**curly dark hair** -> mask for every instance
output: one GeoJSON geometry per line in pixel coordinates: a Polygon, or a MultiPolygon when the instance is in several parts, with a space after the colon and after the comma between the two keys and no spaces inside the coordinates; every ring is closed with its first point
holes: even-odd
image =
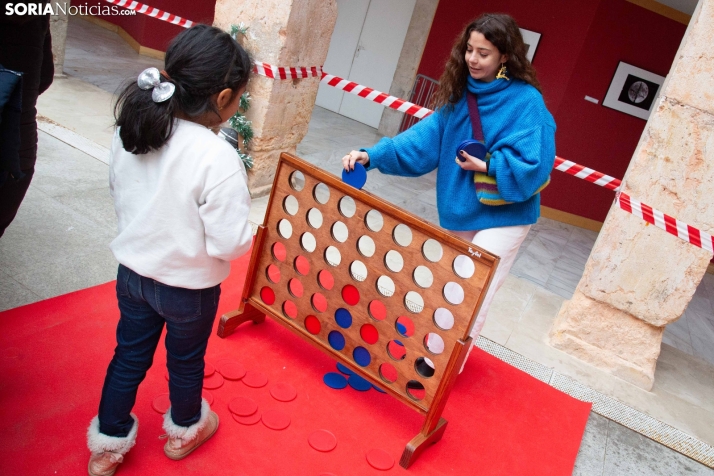
{"type": "Polygon", "coordinates": [[[526,56],[527,49],[517,24],[510,15],[498,13],[485,13],[467,25],[456,40],[450,54],[439,82],[440,86],[432,101],[432,107],[437,108],[457,103],[463,95],[465,90],[469,73],[465,58],[465,54],[469,38],[473,31],[478,31],[497,48],[500,54],[508,55],[506,65],[509,77],[520,79],[535,87],[538,91],[542,92],[535,70],[526,56]]]}

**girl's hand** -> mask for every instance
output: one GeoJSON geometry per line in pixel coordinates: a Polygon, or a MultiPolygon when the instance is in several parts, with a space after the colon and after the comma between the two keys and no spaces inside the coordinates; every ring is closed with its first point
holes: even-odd
{"type": "Polygon", "coordinates": [[[486,162],[482,160],[472,156],[462,150],[460,153],[461,157],[465,158],[467,160],[463,162],[457,157],[455,159],[456,163],[464,170],[486,173],[487,171],[486,162]]]}
{"type": "Polygon", "coordinates": [[[369,163],[370,160],[368,155],[366,152],[353,150],[349,154],[345,155],[342,159],[344,169],[348,172],[354,170],[354,164],[357,162],[365,166],[369,163]]]}

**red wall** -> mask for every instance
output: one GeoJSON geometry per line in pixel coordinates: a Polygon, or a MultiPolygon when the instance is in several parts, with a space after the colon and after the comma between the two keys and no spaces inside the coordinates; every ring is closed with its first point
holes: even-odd
{"type": "MultiPolygon", "coordinates": [[[[184,28],[138,13],[134,16],[114,15],[110,16],[96,15],[100,18],[121,27],[141,45],[147,47],[161,51],[166,51],[169,43],[184,28]]],[[[209,0],[142,0],[143,3],[189,20],[200,23],[212,24],[215,10],[215,0],[209,0]]],[[[72,0],[71,5],[97,5],[97,0],[72,0]]],[[[104,2],[98,2],[104,6],[112,6],[111,4],[104,2]]]]}
{"type": "MultiPolygon", "coordinates": [[[[505,12],[511,14],[522,28],[542,33],[533,61],[543,87],[545,101],[557,123],[556,145],[559,156],[618,178],[623,177],[646,123],[646,121],[601,105],[618,64],[622,61],[663,76],[667,75],[687,26],[622,0],[579,1],[565,0],[544,0],[537,2],[518,0],[485,0],[470,5],[460,0],[440,0],[418,72],[435,78],[439,77],[459,28],[483,12],[505,12]],[[584,100],[585,94],[601,101],[597,105],[584,100]]],[[[555,170],[550,186],[542,193],[542,205],[603,222],[615,196],[612,192],[555,170]]]]}

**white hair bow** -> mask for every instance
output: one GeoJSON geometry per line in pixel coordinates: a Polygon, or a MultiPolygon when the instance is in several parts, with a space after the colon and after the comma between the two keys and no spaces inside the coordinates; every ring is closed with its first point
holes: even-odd
{"type": "Polygon", "coordinates": [[[175,85],[170,82],[161,82],[161,78],[159,70],[154,67],[146,68],[138,77],[137,84],[142,90],[147,90],[153,88],[152,95],[152,100],[157,103],[163,102],[171,98],[175,90],[175,85]]]}

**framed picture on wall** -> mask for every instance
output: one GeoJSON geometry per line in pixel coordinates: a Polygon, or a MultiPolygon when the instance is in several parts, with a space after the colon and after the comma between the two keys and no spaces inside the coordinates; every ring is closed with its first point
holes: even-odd
{"type": "Polygon", "coordinates": [[[533,31],[527,30],[520,28],[521,33],[524,41],[527,47],[527,59],[532,62],[537,47],[540,40],[541,34],[533,31]]]}
{"type": "Polygon", "coordinates": [[[647,120],[654,104],[660,92],[665,77],[650,72],[620,61],[602,105],[647,120]]]}

